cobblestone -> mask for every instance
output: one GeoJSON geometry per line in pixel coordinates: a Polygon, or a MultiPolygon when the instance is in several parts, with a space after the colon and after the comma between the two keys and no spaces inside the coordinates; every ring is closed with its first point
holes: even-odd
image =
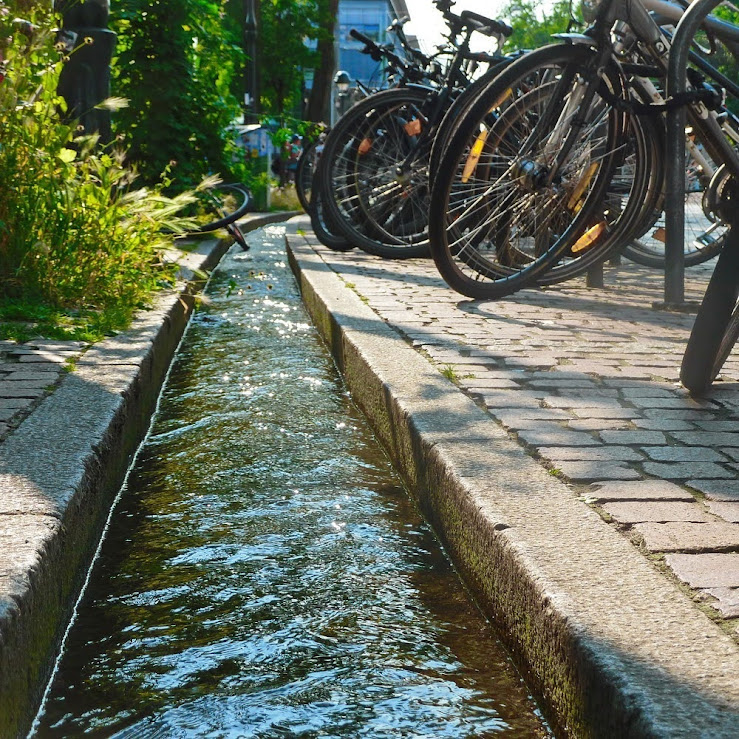
{"type": "Polygon", "coordinates": [[[643,446],[665,444],[667,440],[663,432],[655,431],[646,431],[640,430],[634,431],[622,430],[605,430],[600,433],[601,438],[606,444],[635,445],[643,446]]]}
{"type": "Polygon", "coordinates": [[[691,522],[709,522],[713,519],[696,503],[653,501],[621,502],[608,502],[603,504],[603,509],[618,522],[629,524],[645,522],[666,522],[670,521],[691,522]]]}
{"type": "Polygon", "coordinates": [[[643,466],[644,471],[650,475],[671,479],[686,479],[692,477],[698,478],[715,479],[722,478],[731,479],[735,476],[736,471],[712,462],[690,463],[681,462],[679,463],[669,463],[647,462],[643,466]]]}
{"type": "Polygon", "coordinates": [[[608,501],[643,500],[649,500],[694,501],[694,495],[670,481],[649,479],[636,482],[599,482],[594,484],[587,493],[588,497],[596,501],[604,502],[608,501]]]}
{"type": "Polygon", "coordinates": [[[718,550],[724,550],[739,547],[739,527],[724,522],[712,523],[714,522],[700,523],[681,521],[675,521],[666,523],[637,523],[634,527],[643,538],[647,549],[653,552],[708,552],[718,550]]]}
{"type": "Polygon", "coordinates": [[[679,578],[694,588],[739,588],[739,554],[733,553],[701,553],[699,554],[671,554],[666,556],[665,560],[667,564],[679,578]]]}
{"type": "Polygon", "coordinates": [[[727,461],[726,457],[713,449],[702,447],[661,446],[659,447],[642,447],[643,451],[652,459],[656,461],[683,462],[716,462],[727,461]]]}
{"type": "Polygon", "coordinates": [[[708,499],[722,501],[739,501],[739,479],[733,479],[699,480],[691,479],[686,481],[686,485],[700,492],[705,494],[708,499]]]}

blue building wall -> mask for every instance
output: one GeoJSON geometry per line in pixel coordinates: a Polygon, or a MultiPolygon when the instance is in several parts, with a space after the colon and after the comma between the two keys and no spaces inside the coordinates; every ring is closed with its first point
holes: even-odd
{"type": "Polygon", "coordinates": [[[394,18],[393,8],[389,0],[340,0],[337,34],[338,47],[337,68],[347,71],[351,78],[369,84],[376,83],[380,65],[369,56],[361,53],[362,45],[349,36],[350,29],[355,28],[382,45],[388,41],[386,30],[394,18]]]}

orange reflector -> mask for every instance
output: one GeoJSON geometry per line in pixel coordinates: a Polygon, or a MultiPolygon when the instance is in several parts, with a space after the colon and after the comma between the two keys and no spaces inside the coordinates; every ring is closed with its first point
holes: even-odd
{"type": "Polygon", "coordinates": [[[666,241],[666,233],[664,227],[659,227],[652,233],[652,238],[660,242],[665,243],[666,241]]]}
{"type": "Polygon", "coordinates": [[[420,119],[416,118],[408,122],[404,125],[404,129],[409,136],[415,136],[421,134],[422,124],[420,119]]]}
{"type": "Polygon", "coordinates": [[[509,97],[512,95],[512,88],[509,88],[505,91],[498,97],[489,110],[489,112],[493,112],[497,108],[509,97]]]}
{"type": "Polygon", "coordinates": [[[372,146],[373,141],[369,138],[364,138],[360,143],[358,150],[359,155],[364,155],[369,152],[372,146]]]}
{"type": "Polygon", "coordinates": [[[469,179],[479,160],[488,136],[488,130],[484,129],[479,133],[475,142],[471,148],[470,152],[466,161],[462,176],[462,182],[466,183],[469,179]]]}
{"type": "Polygon", "coordinates": [[[595,244],[595,243],[605,231],[607,224],[605,220],[604,220],[587,230],[575,243],[571,249],[572,254],[575,255],[579,254],[585,251],[595,244]]]}
{"type": "Polygon", "coordinates": [[[581,205],[579,201],[590,183],[598,168],[598,162],[592,162],[575,188],[567,204],[568,210],[573,211],[579,208],[581,205]]]}

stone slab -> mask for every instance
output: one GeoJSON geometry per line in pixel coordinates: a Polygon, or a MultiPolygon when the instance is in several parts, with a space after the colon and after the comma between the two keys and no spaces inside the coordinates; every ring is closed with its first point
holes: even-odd
{"type": "Polygon", "coordinates": [[[739,501],[739,479],[733,477],[729,479],[714,479],[698,480],[692,479],[685,481],[687,486],[705,494],[708,499],[720,501],[739,501]]]}
{"type": "Polygon", "coordinates": [[[691,502],[695,499],[692,494],[675,484],[666,480],[649,479],[632,482],[595,482],[587,492],[587,497],[599,502],[616,501],[662,500],[691,502]]]}
{"type": "Polygon", "coordinates": [[[638,523],[634,527],[643,538],[647,549],[654,552],[706,552],[739,548],[739,526],[724,522],[718,523],[695,523],[679,521],[665,523],[638,523]]]}
{"type": "Polygon", "coordinates": [[[620,523],[659,522],[675,521],[694,522],[708,522],[713,520],[711,516],[705,512],[699,504],[693,503],[658,501],[621,501],[603,503],[604,510],[620,523]]]}
{"type": "Polygon", "coordinates": [[[700,554],[671,554],[666,556],[665,561],[679,578],[694,588],[706,588],[722,587],[735,588],[739,587],[739,553],[702,553],[700,554]]]}
{"type": "Polygon", "coordinates": [[[729,588],[720,587],[716,588],[709,588],[704,591],[710,595],[718,601],[712,604],[723,616],[730,618],[735,618],[739,617],[739,588],[729,588]]]}
{"type": "Polygon", "coordinates": [[[728,522],[735,523],[739,523],[739,501],[734,502],[712,501],[707,501],[707,505],[711,513],[723,519],[728,522]]]}

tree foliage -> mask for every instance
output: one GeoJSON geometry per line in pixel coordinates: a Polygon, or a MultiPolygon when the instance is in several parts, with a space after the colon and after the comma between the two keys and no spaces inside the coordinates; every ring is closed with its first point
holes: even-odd
{"type": "Polygon", "coordinates": [[[233,161],[228,136],[228,124],[239,114],[239,100],[233,92],[233,78],[240,74],[243,58],[238,30],[224,11],[225,0],[119,0],[114,4],[111,25],[119,35],[117,58],[113,65],[113,93],[128,98],[129,106],[116,117],[116,130],[124,135],[132,158],[146,181],[154,182],[171,162],[175,183],[182,188],[194,185],[207,172],[228,173],[233,161]]]}
{"type": "Polygon", "coordinates": [[[510,0],[499,15],[506,19],[513,29],[513,33],[509,38],[506,45],[507,49],[534,49],[553,42],[552,34],[566,31],[571,20],[569,0],[558,0],[551,5],[540,0],[510,0]]]}
{"type": "Polygon", "coordinates": [[[264,112],[281,116],[287,113],[299,112],[302,99],[303,80],[305,71],[313,68],[316,56],[315,51],[307,46],[305,40],[317,38],[318,4],[317,0],[262,0],[259,34],[260,52],[259,64],[261,73],[261,105],[264,112]]]}

